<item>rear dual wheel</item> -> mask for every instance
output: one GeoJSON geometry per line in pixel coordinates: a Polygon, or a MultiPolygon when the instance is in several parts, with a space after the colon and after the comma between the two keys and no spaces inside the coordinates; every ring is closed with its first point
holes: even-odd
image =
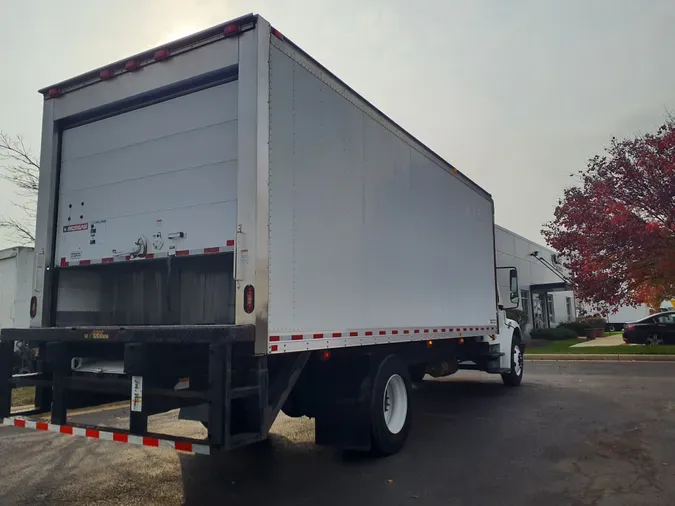
{"type": "Polygon", "coordinates": [[[410,431],[412,414],[410,408],[411,382],[408,368],[395,355],[390,355],[381,362],[373,380],[371,395],[371,438],[373,452],[380,455],[390,455],[398,452],[404,445],[410,431]]]}

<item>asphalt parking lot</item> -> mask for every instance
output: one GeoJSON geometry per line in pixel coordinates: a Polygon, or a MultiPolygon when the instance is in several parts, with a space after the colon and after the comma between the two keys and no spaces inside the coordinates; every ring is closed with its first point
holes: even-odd
{"type": "MultiPolygon", "coordinates": [[[[0,429],[0,505],[59,504],[115,505],[122,504],[203,505],[207,504],[250,505],[458,505],[595,506],[624,505],[674,505],[675,497],[675,363],[616,363],[528,362],[525,382],[520,389],[504,388],[499,378],[477,373],[464,373],[442,380],[426,381],[416,388],[414,426],[407,447],[397,456],[376,460],[314,446],[312,421],[280,418],[269,443],[210,458],[106,442],[86,440],[7,427],[0,429]]],[[[89,421],[123,423],[127,413],[119,409],[81,415],[89,421]]],[[[167,429],[180,422],[166,415],[152,422],[167,429]]]]}

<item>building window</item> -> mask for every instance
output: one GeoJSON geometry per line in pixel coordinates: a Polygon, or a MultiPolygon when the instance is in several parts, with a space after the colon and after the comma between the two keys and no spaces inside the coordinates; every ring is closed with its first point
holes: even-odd
{"type": "Polygon", "coordinates": [[[548,314],[549,326],[552,322],[556,321],[554,307],[553,294],[547,294],[547,304],[548,314]]]}
{"type": "Polygon", "coordinates": [[[572,302],[572,298],[570,297],[566,297],[566,308],[568,321],[572,321],[573,319],[572,302]]]}
{"type": "Polygon", "coordinates": [[[530,313],[529,309],[530,303],[530,294],[528,290],[522,290],[520,291],[521,305],[521,309],[527,316],[527,317],[529,321],[530,313]]]}

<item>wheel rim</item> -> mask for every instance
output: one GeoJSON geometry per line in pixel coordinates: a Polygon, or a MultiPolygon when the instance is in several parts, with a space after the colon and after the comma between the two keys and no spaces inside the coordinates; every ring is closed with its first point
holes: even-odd
{"type": "Polygon", "coordinates": [[[663,339],[658,336],[658,334],[653,334],[646,339],[646,343],[644,344],[651,345],[659,345],[663,344],[663,339]]]}
{"type": "Polygon", "coordinates": [[[393,434],[398,434],[403,428],[407,416],[408,406],[408,396],[404,380],[398,374],[394,374],[389,379],[386,385],[383,398],[383,411],[385,423],[389,431],[393,434]]]}
{"type": "Polygon", "coordinates": [[[521,376],[523,369],[523,355],[521,351],[520,346],[516,344],[513,350],[513,355],[514,371],[517,376],[521,376]]]}

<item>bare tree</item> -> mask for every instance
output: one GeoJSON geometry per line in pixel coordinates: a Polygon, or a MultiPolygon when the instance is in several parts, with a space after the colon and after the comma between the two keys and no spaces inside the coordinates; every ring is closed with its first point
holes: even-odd
{"type": "Polygon", "coordinates": [[[12,238],[23,244],[30,244],[35,242],[35,225],[37,197],[39,182],[39,160],[25,144],[23,139],[20,135],[12,136],[0,131],[0,177],[13,185],[15,194],[20,197],[23,203],[12,203],[19,211],[20,217],[16,218],[3,215],[0,215],[0,230],[7,232],[12,238]]]}

